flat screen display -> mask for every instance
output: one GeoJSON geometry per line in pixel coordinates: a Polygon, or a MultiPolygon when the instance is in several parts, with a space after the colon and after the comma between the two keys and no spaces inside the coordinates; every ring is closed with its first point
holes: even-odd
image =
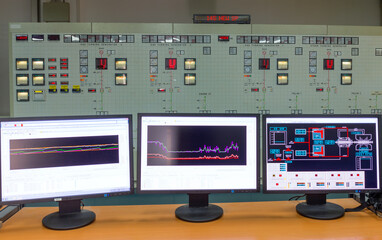
{"type": "Polygon", "coordinates": [[[375,190],[380,189],[379,136],[379,116],[303,116],[293,117],[268,115],[263,118],[264,154],[265,165],[264,169],[265,191],[317,192],[355,192],[375,190]]]}
{"type": "Polygon", "coordinates": [[[140,154],[138,158],[138,191],[176,191],[180,192],[217,191],[235,191],[258,190],[258,115],[237,115],[233,116],[223,115],[160,115],[140,114],[139,119],[139,127],[138,150],[140,154]]]}
{"type": "Polygon", "coordinates": [[[5,203],[16,202],[30,202],[46,200],[52,200],[59,201],[81,197],[98,196],[110,196],[114,194],[128,193],[132,191],[132,171],[131,116],[110,116],[108,117],[90,117],[56,118],[4,119],[0,120],[1,156],[1,201],[5,203]]]}

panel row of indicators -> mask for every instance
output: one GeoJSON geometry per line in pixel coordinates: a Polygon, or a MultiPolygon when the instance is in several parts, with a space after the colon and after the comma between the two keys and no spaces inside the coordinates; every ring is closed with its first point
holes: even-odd
{"type": "MultiPolygon", "coordinates": [[[[45,70],[45,59],[43,58],[32,58],[31,60],[32,66],[32,70],[45,70]]],[[[29,59],[27,58],[16,58],[16,70],[29,70],[29,59]]],[[[59,63],[59,67],[61,70],[65,70],[69,69],[69,62],[68,58],[60,58],[59,63]]],[[[48,58],[48,65],[47,69],[50,70],[57,70],[57,64],[56,66],[57,59],[55,58],[48,58]]]]}
{"type": "MultiPolygon", "coordinates": [[[[135,35],[126,35],[116,34],[112,35],[104,34],[63,34],[64,43],[135,43],[135,35]]],[[[211,35],[142,35],[142,43],[211,43],[211,35]]],[[[241,35],[236,37],[236,42],[239,44],[296,44],[296,36],[245,36],[241,35]]],[[[359,37],[347,37],[325,36],[302,36],[302,44],[353,45],[359,45],[359,37]]],[[[15,37],[16,41],[30,41],[41,42],[46,40],[51,41],[60,41],[62,35],[56,34],[48,34],[46,37],[45,34],[31,34],[30,36],[27,34],[17,34],[15,37]]],[[[219,35],[217,39],[220,42],[227,42],[231,39],[229,35],[219,35]]]]}
{"type": "MultiPolygon", "coordinates": [[[[45,86],[46,82],[46,79],[45,74],[32,74],[32,86],[45,86]]],[[[16,86],[28,86],[30,85],[29,74],[16,74],[16,86]]],[[[127,73],[115,73],[115,85],[127,85],[127,73]]],[[[62,78],[68,78],[70,74],[64,73],[59,75],[62,78]]],[[[52,80],[47,83],[50,85],[57,85],[57,81],[52,80]]],[[[49,74],[49,78],[56,78],[57,74],[49,74]]],[[[63,85],[68,85],[68,81],[61,81],[62,86],[63,85]]],[[[82,74],[81,77],[83,77],[82,74]]]]}

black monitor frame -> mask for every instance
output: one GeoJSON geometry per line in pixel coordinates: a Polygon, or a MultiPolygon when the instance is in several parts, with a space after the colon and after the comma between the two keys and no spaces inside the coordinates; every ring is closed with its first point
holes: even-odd
{"type": "MultiPolygon", "coordinates": [[[[126,114],[124,115],[117,115],[95,116],[65,116],[43,117],[28,117],[6,118],[1,118],[0,123],[6,122],[41,121],[68,120],[81,120],[102,119],[121,118],[128,119],[129,123],[129,146],[127,146],[129,149],[129,166],[130,182],[129,191],[107,192],[91,194],[75,194],[68,196],[60,196],[58,195],[53,197],[39,198],[29,199],[25,199],[10,201],[2,201],[2,184],[0,184],[0,203],[9,205],[10,204],[25,204],[30,203],[49,202],[53,201],[59,203],[60,214],[70,213],[74,211],[87,211],[86,214],[90,215],[89,211],[80,209],[80,204],[82,199],[88,198],[107,197],[118,196],[122,195],[133,194],[134,192],[133,148],[133,139],[132,134],[133,130],[132,119],[132,115],[126,114]]],[[[58,228],[46,226],[44,222],[45,218],[43,222],[46,227],[54,229],[71,229],[79,227],[77,226],[66,226],[63,228],[58,228]]],[[[2,178],[1,171],[1,163],[0,166],[0,182],[2,178]]],[[[93,212],[93,216],[89,216],[94,220],[95,216],[93,212]]],[[[0,137],[0,145],[2,140],[0,137]]],[[[1,153],[1,147],[0,149],[0,155],[1,153]]]]}
{"type": "Polygon", "coordinates": [[[188,113],[182,114],[177,113],[175,114],[147,113],[138,113],[138,128],[137,147],[138,151],[137,166],[137,193],[149,193],[153,194],[158,193],[187,193],[189,196],[189,205],[179,207],[176,211],[176,216],[183,220],[193,222],[203,222],[215,220],[223,215],[223,210],[218,206],[208,203],[208,194],[213,193],[237,193],[260,192],[260,168],[259,139],[260,131],[259,126],[260,118],[260,114],[192,114],[188,113]],[[142,164],[141,159],[142,124],[142,117],[192,117],[205,118],[216,117],[220,118],[229,117],[251,117],[256,118],[256,133],[255,138],[257,151],[256,152],[256,189],[196,189],[189,190],[185,189],[163,190],[142,190],[141,183],[142,174],[141,176],[142,164]]]}
{"type": "MultiPolygon", "coordinates": [[[[314,190],[298,190],[294,189],[290,190],[268,190],[267,183],[267,147],[268,142],[267,123],[267,118],[337,118],[343,118],[345,123],[348,118],[377,118],[377,130],[376,128],[378,139],[378,155],[381,159],[381,152],[380,143],[382,134],[381,133],[381,116],[377,115],[346,115],[342,114],[336,115],[288,115],[263,115],[262,122],[263,145],[262,148],[263,157],[262,161],[263,165],[263,193],[301,193],[306,194],[306,202],[301,203],[296,206],[296,209],[298,213],[306,217],[325,220],[338,218],[343,216],[345,211],[342,207],[335,204],[326,202],[326,194],[331,193],[357,193],[376,192],[381,189],[381,163],[377,171],[379,177],[378,181],[379,189],[336,189],[314,190]]],[[[374,160],[380,162],[380,159],[374,160]]]]}

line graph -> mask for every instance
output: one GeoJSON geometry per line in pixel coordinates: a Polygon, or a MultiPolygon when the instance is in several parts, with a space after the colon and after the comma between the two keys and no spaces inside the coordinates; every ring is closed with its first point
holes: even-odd
{"type": "Polygon", "coordinates": [[[111,135],[109,136],[97,136],[75,137],[49,138],[27,139],[18,139],[10,140],[10,149],[9,151],[11,163],[11,170],[40,168],[55,167],[63,167],[87,165],[106,164],[119,163],[119,146],[118,135],[111,135]]]}
{"type": "Polygon", "coordinates": [[[148,126],[147,156],[147,166],[172,165],[176,166],[181,165],[246,165],[246,126],[148,126]]]}
{"type": "Polygon", "coordinates": [[[117,150],[118,148],[118,144],[114,143],[116,144],[101,144],[87,145],[65,146],[54,146],[50,147],[32,148],[12,149],[10,152],[11,155],[16,155],[37,154],[58,153],[80,152],[93,151],[98,151],[117,150]]]}

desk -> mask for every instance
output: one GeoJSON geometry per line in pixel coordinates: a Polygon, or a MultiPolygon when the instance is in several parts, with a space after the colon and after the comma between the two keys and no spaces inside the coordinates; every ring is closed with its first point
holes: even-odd
{"type": "MultiPolygon", "coordinates": [[[[140,205],[118,206],[90,206],[85,208],[96,212],[96,221],[92,224],[80,229],[65,231],[55,231],[44,228],[41,221],[44,216],[58,209],[52,207],[24,208],[5,223],[0,231],[0,238],[5,240],[18,239],[74,239],[132,239],[136,240],[145,239],[183,240],[212,239],[237,240],[258,239],[351,239],[357,240],[366,239],[382,239],[382,220],[373,213],[368,210],[352,213],[345,213],[345,216],[339,219],[326,221],[305,218],[297,214],[295,210],[296,201],[281,201],[278,202],[218,203],[225,210],[222,218],[212,222],[204,223],[190,223],[176,219],[174,212],[179,205],[140,205]]],[[[352,199],[328,200],[346,208],[357,207],[358,203],[352,199]]]]}

